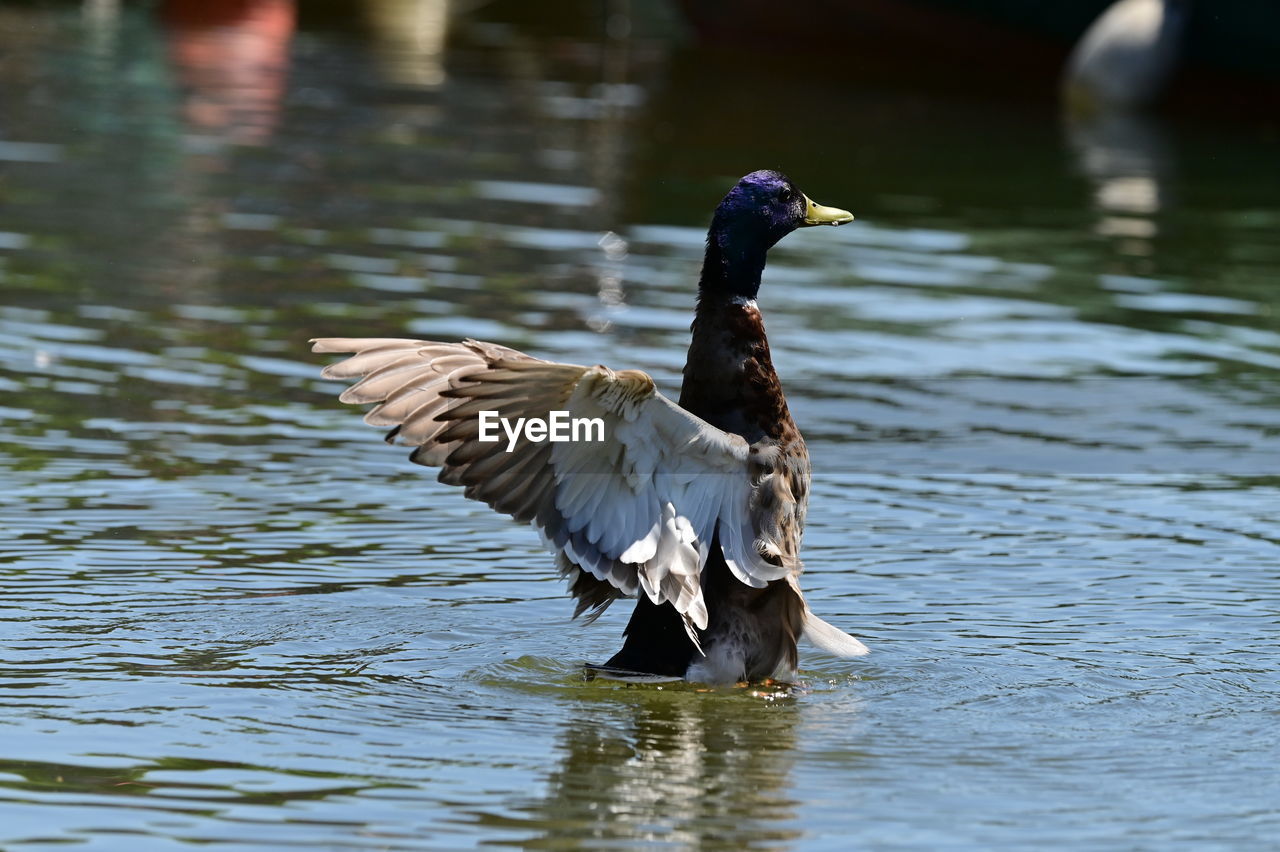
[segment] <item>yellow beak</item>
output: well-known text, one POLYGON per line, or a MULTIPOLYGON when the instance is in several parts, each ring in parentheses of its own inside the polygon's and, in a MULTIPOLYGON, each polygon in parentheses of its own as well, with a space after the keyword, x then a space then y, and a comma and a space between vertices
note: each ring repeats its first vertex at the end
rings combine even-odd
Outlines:
POLYGON ((853 221, 855 217, 847 211, 832 207, 828 207, 817 204, 807 197, 803 195, 806 208, 805 217, 801 226, 829 225, 836 226, 853 221))

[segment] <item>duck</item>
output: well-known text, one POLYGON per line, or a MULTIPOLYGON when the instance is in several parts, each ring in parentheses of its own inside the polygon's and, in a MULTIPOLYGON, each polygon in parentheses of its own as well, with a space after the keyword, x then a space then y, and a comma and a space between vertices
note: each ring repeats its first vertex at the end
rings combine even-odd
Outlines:
POLYGON ((708 232, 681 391, 675 402, 658 391, 651 376, 640 370, 570 364, 541 359, 502 345, 470 339, 452 342, 390 338, 315 338, 312 352, 350 355, 323 368, 323 378, 354 382, 338 396, 342 403, 375 405, 363 418, 370 425, 387 428, 386 441, 412 447, 411 461, 440 469, 437 479, 538 530, 575 602, 574 616, 592 622, 619 598, 636 598, 620 650, 603 664, 586 667, 593 677, 682 680, 710 684, 796 680, 799 638, 846 659, 869 653, 866 644, 813 614, 800 588, 800 548, 811 484, 811 461, 775 370, 757 297, 769 249, 797 228, 842 225, 854 219, 848 211, 816 204, 782 172, 760 169, 741 178, 716 206, 708 232))

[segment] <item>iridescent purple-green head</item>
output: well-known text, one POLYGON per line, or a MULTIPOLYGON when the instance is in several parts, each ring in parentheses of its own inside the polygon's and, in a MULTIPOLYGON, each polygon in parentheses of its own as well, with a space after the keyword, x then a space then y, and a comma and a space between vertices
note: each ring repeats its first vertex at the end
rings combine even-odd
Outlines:
POLYGON ((707 249, 700 286, 702 294, 720 292, 753 299, 758 289, 767 251, 781 239, 796 228, 819 225, 840 225, 854 220, 853 215, 844 210, 818 205, 801 192, 785 174, 771 170, 760 170, 746 175, 729 191, 716 208, 708 234, 707 249))

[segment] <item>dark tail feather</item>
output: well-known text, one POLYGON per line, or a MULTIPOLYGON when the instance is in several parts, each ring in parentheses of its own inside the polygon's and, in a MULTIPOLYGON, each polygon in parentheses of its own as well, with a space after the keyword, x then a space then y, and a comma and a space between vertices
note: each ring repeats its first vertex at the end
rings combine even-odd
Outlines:
POLYGON ((613 602, 624 594, 606 581, 597 578, 588 572, 584 571, 561 551, 557 556, 557 569, 560 576, 569 580, 570 586, 569 591, 576 601, 573 617, 577 618, 586 613, 585 622, 590 624, 600 617, 613 602))

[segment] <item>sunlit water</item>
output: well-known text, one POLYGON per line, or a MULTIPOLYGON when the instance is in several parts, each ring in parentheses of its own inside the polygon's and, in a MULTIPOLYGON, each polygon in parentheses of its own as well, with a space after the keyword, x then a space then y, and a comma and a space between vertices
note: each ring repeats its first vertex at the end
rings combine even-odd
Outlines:
POLYGON ((95 5, 0 11, 5 76, 0 148, 0 523, 0 842, 9 847, 157 848, 216 842, 247 848, 453 848, 485 843, 593 849, 640 842, 707 848, 1037 846, 1264 848, 1280 833, 1280 548, 1274 518, 1280 505, 1280 336, 1273 288, 1280 271, 1275 139, 1246 127, 1064 126, 1044 107, 953 103, 773 70, 646 36, 672 21, 637 19, 627 40, 597 36, 604 22, 513 24, 497 9, 397 26, 394 4, 371 4, 361 27, 291 17, 288 4, 265 2, 239 32, 95 5), (761 296, 776 359, 816 463, 804 582, 816 609, 872 645, 868 659, 845 662, 805 648, 798 688, 628 687, 582 680, 580 665, 616 650, 627 607, 580 626, 533 534, 436 483, 338 402, 304 343, 312 335, 483 337, 565 360, 645 368, 669 388, 678 380, 708 210, 737 175, 762 166, 785 167, 817 200, 855 210, 853 226, 794 234, 774 252, 761 296), (846 146, 832 152, 792 131, 822 120, 846 146), (229 52, 245 72, 230 79, 211 70, 229 52), (728 81, 757 93, 707 102, 728 81))

